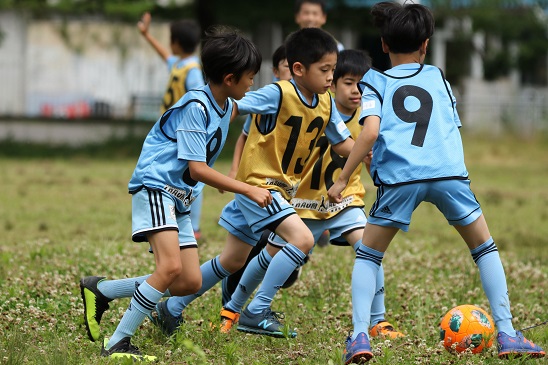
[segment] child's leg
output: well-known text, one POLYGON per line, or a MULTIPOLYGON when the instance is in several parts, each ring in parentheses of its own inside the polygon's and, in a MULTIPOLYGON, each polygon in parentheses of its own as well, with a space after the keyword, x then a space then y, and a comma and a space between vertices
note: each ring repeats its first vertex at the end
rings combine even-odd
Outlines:
POLYGON ((253 258, 254 258, 266 247, 268 240, 268 236, 271 231, 265 230, 261 236, 260 240, 257 243, 252 249, 249 254, 245 264, 242 268, 222 280, 222 304, 224 308, 229 301, 236 290, 244 272, 247 267, 253 258))
POLYGON ((371 319, 372 307, 377 289, 369 283, 376 282, 377 278, 384 254, 389 244, 399 229, 392 227, 385 227, 369 223, 365 227, 363 235, 362 243, 356 252, 356 257, 352 277, 353 322, 354 326, 352 340, 356 338, 360 333, 368 334, 371 319))
POLYGON ((515 331, 512 324, 512 316, 510 310, 510 304, 505 274, 497 248, 490 234, 487 224, 483 215, 470 224, 465 226, 460 226, 454 225, 456 229, 468 245, 472 256, 480 272, 480 276, 483 288, 489 301, 495 323, 499 332, 504 332, 511 336, 515 336, 515 331))
POLYGON ((266 272, 273 258, 280 249, 269 244, 261 252, 250 261, 239 282, 239 283, 230 300, 225 306, 225 308, 236 313, 240 313, 243 307, 251 295, 259 285, 263 279, 266 272))
POLYGON ((178 232, 174 230, 167 230, 149 234, 148 238, 154 252, 156 263, 156 268, 150 277, 146 280, 135 290, 128 309, 125 313, 116 330, 110 339, 106 347, 107 350, 118 342, 127 337, 131 338, 138 327, 159 301, 167 289, 182 272, 182 265, 179 255, 179 251, 178 232))
POLYGON ((269 308, 274 296, 294 270, 298 266, 302 265, 307 254, 313 248, 314 240, 312 234, 301 219, 295 214, 286 217, 274 231, 288 243, 272 260, 266 272, 263 282, 254 298, 247 308, 250 313, 257 314, 269 308))
POLYGON ((202 278, 202 284, 200 290, 195 294, 177 297, 172 297, 167 300, 167 307, 171 315, 178 317, 189 304, 195 299, 202 295, 220 281, 232 273, 240 269, 244 264, 251 249, 251 246, 233 235, 229 233, 227 239, 224 249, 220 255, 204 263, 200 267, 202 278))

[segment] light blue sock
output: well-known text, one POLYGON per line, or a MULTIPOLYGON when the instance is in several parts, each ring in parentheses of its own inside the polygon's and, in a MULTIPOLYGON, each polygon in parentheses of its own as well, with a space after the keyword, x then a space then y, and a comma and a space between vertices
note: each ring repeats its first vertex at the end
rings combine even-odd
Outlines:
POLYGON ((381 264, 377 273, 376 278, 375 294, 373 300, 371 308, 371 319, 370 326, 373 326, 380 322, 385 320, 385 299, 384 276, 384 272, 383 265, 381 264))
POLYGON ((265 274, 263 282, 254 298, 247 307, 248 311, 254 314, 257 314, 270 307, 273 297, 282 286, 290 275, 294 271, 296 267, 303 265, 306 254, 290 243, 287 243, 285 247, 274 256, 265 274))
POLYGON ((201 192, 192 203, 191 205, 190 212, 190 218, 192 226, 192 227, 195 232, 200 231, 200 225, 201 215, 203 200, 203 192, 201 192))
MULTIPOLYGON (((108 280, 105 279, 98 282, 97 287, 100 292, 108 298, 112 299, 132 297, 135 291, 135 289, 151 276, 150 274, 143 276, 137 277, 124 279, 108 280)), ((165 290, 164 297, 169 297, 170 295, 169 290, 165 290)))
POLYGON ((512 317, 510 310, 510 303, 505 274, 496 245, 491 237, 487 241, 476 248, 470 251, 473 258, 479 269, 482 285, 490 304, 491 309, 498 332, 504 332, 508 335, 514 337, 516 334, 511 321, 512 317))
POLYGON ((162 297, 164 295, 144 281, 136 290, 130 302, 129 306, 108 343, 106 348, 108 349, 117 343, 122 339, 126 337, 132 337, 136 330, 162 297))
POLYGON ((185 308, 195 299, 202 295, 224 278, 231 274, 221 266, 220 260, 220 256, 217 256, 201 265, 200 269, 202 276, 202 285, 199 291, 195 294, 180 297, 180 296, 171 297, 171 298, 167 300, 167 306, 169 313, 176 317, 180 316, 185 308))
POLYGON ((238 285, 229 302, 224 307, 236 313, 241 313, 243 307, 253 292, 259 285, 263 279, 268 268, 272 260, 272 258, 265 248, 256 256, 250 261, 242 276, 238 285))
POLYGON ((360 244, 356 253, 356 257, 352 275, 352 293, 353 315, 353 322, 354 330, 352 336, 353 341, 359 334, 363 332, 369 337, 369 328, 371 317, 372 304, 374 299, 376 290, 375 285, 380 266, 384 255, 383 253, 360 244))

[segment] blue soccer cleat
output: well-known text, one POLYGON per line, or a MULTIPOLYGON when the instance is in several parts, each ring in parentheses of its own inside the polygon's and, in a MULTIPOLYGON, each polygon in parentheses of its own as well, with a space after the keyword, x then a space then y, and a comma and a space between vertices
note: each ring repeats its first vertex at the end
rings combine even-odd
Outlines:
POLYGON ((350 336, 346 339, 346 347, 343 353, 343 360, 345 364, 349 364, 353 363, 358 364, 362 364, 369 361, 373 357, 369 340, 365 333, 361 332, 357 336, 353 342, 350 336))
POLYGON ((498 347, 498 354, 499 358, 517 357, 526 356, 537 358, 543 357, 547 354, 541 347, 526 339, 520 331, 516 331, 516 336, 512 337, 503 332, 499 332, 497 337, 498 347))

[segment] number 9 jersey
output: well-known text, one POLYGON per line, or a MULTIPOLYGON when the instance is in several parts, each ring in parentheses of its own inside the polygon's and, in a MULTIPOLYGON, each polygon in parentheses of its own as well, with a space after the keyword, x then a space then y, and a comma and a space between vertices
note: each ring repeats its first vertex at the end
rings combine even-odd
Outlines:
POLYGON ((372 68, 363 77, 359 87, 363 89, 361 123, 366 116, 380 116, 380 129, 378 138, 373 148, 373 157, 371 165, 371 175, 376 186, 384 185, 389 186, 436 180, 457 179, 467 179, 468 173, 465 166, 462 142, 459 130, 461 124, 456 108, 456 102, 449 85, 440 69, 433 66, 413 63, 400 65, 383 72, 372 68))

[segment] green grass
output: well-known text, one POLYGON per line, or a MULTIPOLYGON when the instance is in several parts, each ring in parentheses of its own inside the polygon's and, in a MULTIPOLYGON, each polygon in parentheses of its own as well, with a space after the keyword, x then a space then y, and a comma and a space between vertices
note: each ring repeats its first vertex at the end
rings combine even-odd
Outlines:
MULTIPOLYGON (((131 215, 127 183, 138 157, 110 146, 96 159, 94 151, 42 154, 45 158, 21 153, 1 154, 0 234, 0 364, 108 364, 114 361, 98 357, 101 344, 89 342, 83 324, 83 307, 77 281, 84 275, 104 275, 114 279, 141 275, 152 272, 154 262, 145 245, 130 241, 131 215)), ((158 356, 162 364, 339 364, 346 335, 352 329, 350 281, 353 259, 350 248, 329 247, 316 249, 298 282, 291 289, 279 291, 272 308, 286 313, 286 322, 300 332, 296 339, 276 339, 233 332, 223 336, 209 326, 217 322, 220 308, 220 287, 216 287, 192 304, 184 314, 186 321, 177 336, 167 339, 147 321, 138 330, 133 341, 145 353, 158 356)), ((432 205, 424 204, 415 212, 409 233, 397 235, 385 258, 387 318, 409 336, 399 341, 373 341, 374 364, 542 364, 547 360, 498 360, 494 347, 483 355, 454 356, 443 350, 438 339, 438 321, 447 310, 458 304, 471 303, 490 309, 480 286, 479 275, 465 245, 432 205)), ((544 139, 526 140, 465 137, 465 148, 473 189, 482 206, 505 266, 516 329, 548 321, 548 216, 548 142, 544 139)), ((203 238, 199 250, 202 262, 221 252, 226 234, 216 223, 221 210, 233 195, 206 188, 202 224, 203 238)), ((111 335, 128 304, 128 299, 113 302, 103 318, 102 334, 111 335)), ((548 325, 527 331, 526 336, 548 349, 548 325)), ((366 177, 367 207, 374 201, 375 189, 366 177)), ((226 173, 230 162, 221 161, 216 168, 226 173)))

